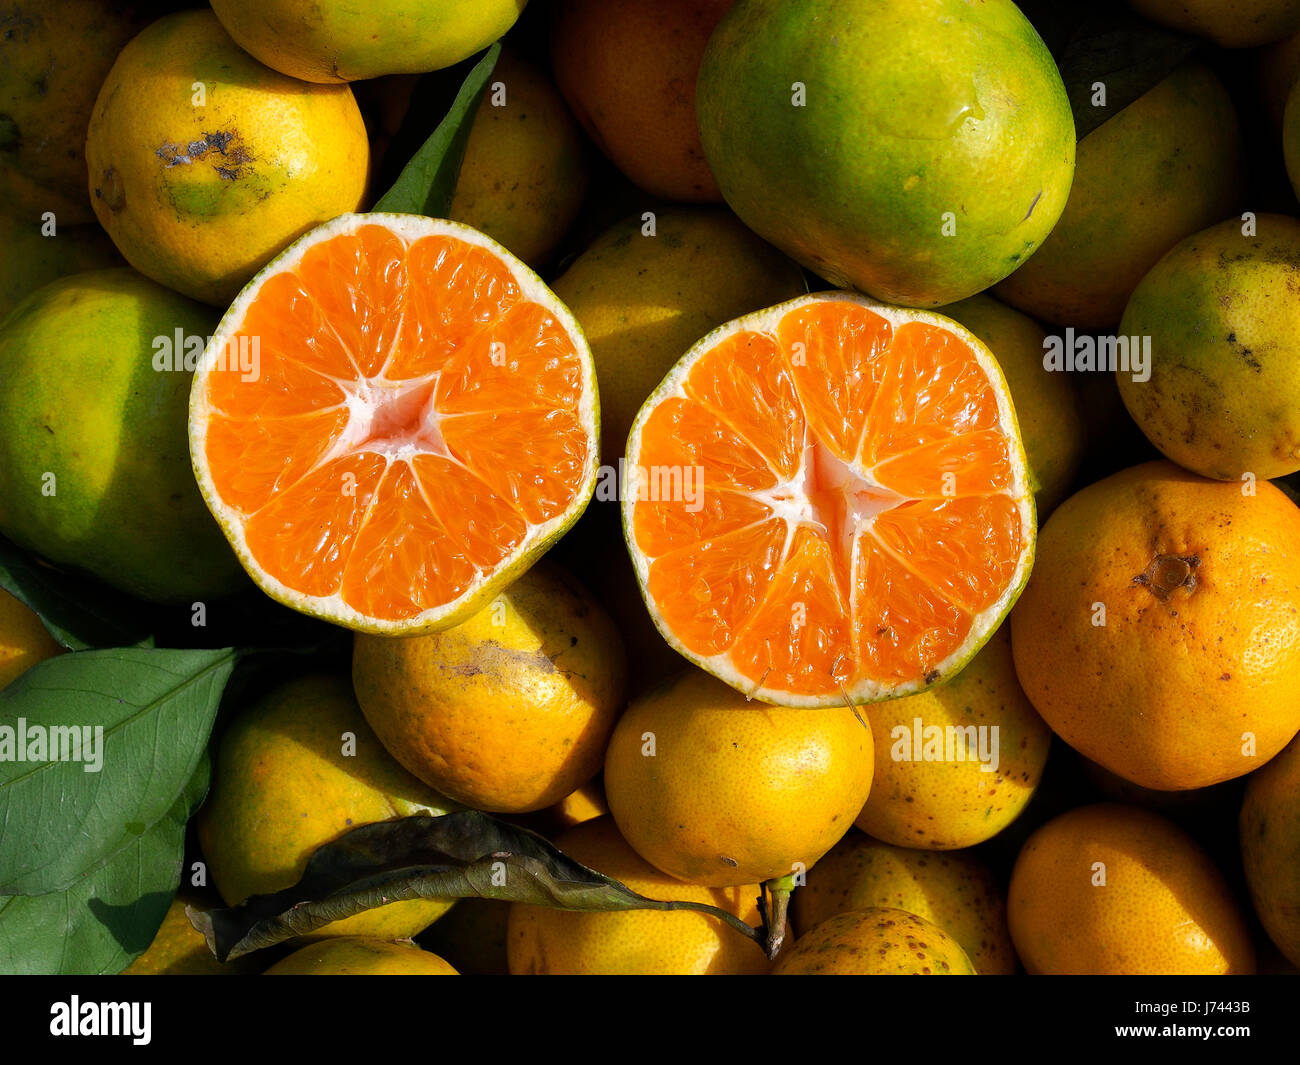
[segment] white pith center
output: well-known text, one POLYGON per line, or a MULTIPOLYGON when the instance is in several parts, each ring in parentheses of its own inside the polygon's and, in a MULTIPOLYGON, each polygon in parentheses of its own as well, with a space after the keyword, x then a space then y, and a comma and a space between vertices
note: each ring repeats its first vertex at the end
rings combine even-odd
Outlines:
POLYGON ((363 450, 393 459, 407 460, 417 454, 429 454, 452 457, 443 435, 441 425, 445 416, 437 410, 434 402, 439 375, 435 373, 425 377, 400 381, 390 381, 381 376, 350 381, 337 381, 346 394, 343 403, 348 413, 348 422, 341 436, 338 450, 350 452, 363 450))
POLYGON ((907 497, 878 484, 854 465, 842 460, 820 441, 809 439, 804 444, 799 467, 792 478, 771 488, 750 492, 751 497, 766 506, 787 525, 787 548, 798 526, 807 526, 815 530, 828 541, 841 559, 851 559, 853 546, 859 533, 879 515, 909 501, 907 497))

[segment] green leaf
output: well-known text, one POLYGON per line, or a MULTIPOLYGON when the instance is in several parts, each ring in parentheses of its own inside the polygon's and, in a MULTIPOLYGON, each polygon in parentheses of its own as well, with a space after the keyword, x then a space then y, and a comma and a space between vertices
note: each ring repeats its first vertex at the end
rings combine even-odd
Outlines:
POLYGON ((400 173, 393 185, 373 207, 373 211, 444 217, 451 203, 474 117, 501 50, 500 44, 493 44, 468 74, 446 116, 400 173))
POLYGON ((314 851, 298 884, 275 894, 254 896, 234 908, 189 912, 192 924, 203 933, 215 956, 222 962, 312 931, 326 924, 390 902, 420 898, 479 897, 517 901, 572 910, 608 911, 632 909, 689 910, 712 915, 762 944, 763 935, 728 912, 702 903, 651 900, 565 856, 541 836, 470 809, 437 816, 419 815, 361 826, 314 851))
POLYGON ((1075 121, 1076 138, 1080 140, 1150 90, 1197 50, 1199 42, 1188 36, 1147 23, 1126 12, 1106 12, 1088 18, 1075 29, 1058 60, 1075 121), (1093 106, 1094 87, 1099 83, 1105 86, 1105 106, 1093 106))
POLYGON ((0 972, 17 975, 108 974, 120 972, 151 944, 181 880, 186 822, 206 794, 210 766, 205 754, 182 795, 161 819, 105 863, 64 890, 45 894, 0 897, 0 972))
POLYGON ((238 656, 235 650, 189 651, 146 649, 113 649, 78 652, 49 659, 37 665, 0 693, 0 821, 5 839, 0 851, 0 895, 35 895, 65 890, 126 848, 135 847, 154 825, 167 817, 187 788, 204 753, 221 695, 238 656), (50 760, 52 737, 57 737, 64 760, 50 760), (36 748, 33 736, 46 736, 46 750, 36 748), (90 743, 77 752, 72 736, 84 744, 89 729, 90 743))
POLYGON ((74 575, 40 562, 0 536, 0 586, 36 612, 51 635, 64 647, 76 650, 94 647, 140 646, 151 642, 152 625, 148 607, 136 599, 91 579, 74 575))

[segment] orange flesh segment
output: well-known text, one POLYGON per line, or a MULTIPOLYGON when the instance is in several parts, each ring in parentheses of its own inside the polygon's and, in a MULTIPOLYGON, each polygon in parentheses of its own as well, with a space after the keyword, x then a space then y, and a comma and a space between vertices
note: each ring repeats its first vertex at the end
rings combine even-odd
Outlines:
POLYGON ((711 655, 726 651, 734 642, 741 627, 762 602, 780 564, 786 537, 784 523, 770 518, 761 524, 747 526, 713 539, 706 540, 661 558, 650 570, 648 590, 664 615, 689 630, 696 653, 711 655))
POLYGON ((665 626, 696 656, 723 656, 753 687, 830 697, 864 681, 891 684, 924 679, 968 638, 975 616, 1002 597, 1019 565, 1023 538, 1008 428, 1002 422, 995 390, 966 341, 936 324, 909 321, 895 329, 886 318, 856 303, 832 300, 802 305, 786 313, 770 334, 749 329, 727 337, 698 357, 681 381, 681 392, 662 399, 643 421, 637 458, 643 483, 630 520, 633 541, 648 563, 647 589, 665 626), (671 471, 697 487, 692 497, 657 494, 671 471))
POLYGON ((566 512, 582 484, 590 443, 583 425, 584 359, 563 323, 546 306, 529 299, 507 263, 490 250, 448 234, 409 240, 381 225, 367 224, 311 245, 296 263, 266 280, 233 333, 232 350, 257 350, 256 374, 233 358, 209 370, 205 395, 212 408, 202 448, 213 486, 222 500, 238 512, 251 557, 267 574, 304 596, 335 597, 368 618, 403 620, 454 601, 522 544, 532 527, 566 512))
POLYGON ((368 225, 308 248, 294 272, 300 284, 337 335, 360 375, 372 377, 379 375, 395 342, 408 292, 404 254, 405 242, 395 234, 377 225, 368 225))
POLYGON ((763 677, 763 684, 783 691, 833 690, 853 675, 848 599, 836 574, 832 545, 807 525, 795 531, 795 541, 766 596, 731 649, 731 657, 747 676, 763 677))
POLYGON ((779 356, 775 339, 757 333, 745 332, 729 337, 701 356, 688 376, 684 388, 689 397, 699 402, 762 456, 774 474, 781 480, 787 480, 797 472, 800 463, 804 432, 804 420, 796 399, 793 378, 779 356), (793 416, 785 419, 773 418, 769 414, 774 409, 788 412, 793 416))

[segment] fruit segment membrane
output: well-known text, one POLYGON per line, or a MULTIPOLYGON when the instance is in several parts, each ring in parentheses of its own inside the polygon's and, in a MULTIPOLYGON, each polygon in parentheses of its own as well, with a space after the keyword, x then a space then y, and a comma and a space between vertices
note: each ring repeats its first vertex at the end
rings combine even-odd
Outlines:
POLYGON ((978 615, 1006 594, 1020 564, 1026 533, 1012 456, 1014 428, 1004 423, 994 385, 965 339, 935 323, 915 320, 897 324, 852 301, 826 300, 797 304, 766 330, 740 328, 703 351, 653 409, 642 415, 635 463, 644 478, 632 508, 629 537, 646 565, 646 592, 661 624, 694 656, 719 661, 757 688, 829 697, 871 683, 888 686, 925 679, 966 640, 978 615), (696 468, 703 487, 696 500, 654 498, 655 470, 696 468))
POLYGON ((230 351, 242 344, 261 352, 254 378, 233 364, 212 369, 205 384, 211 411, 203 451, 216 492, 240 516, 248 550, 266 573, 302 595, 340 598, 359 613, 385 620, 408 618, 456 599, 521 544, 528 532, 570 508, 583 481, 590 443, 580 418, 584 363, 567 327, 544 306, 528 298, 505 261, 488 249, 445 234, 409 239, 373 223, 311 244, 298 260, 266 280, 227 341, 230 351))

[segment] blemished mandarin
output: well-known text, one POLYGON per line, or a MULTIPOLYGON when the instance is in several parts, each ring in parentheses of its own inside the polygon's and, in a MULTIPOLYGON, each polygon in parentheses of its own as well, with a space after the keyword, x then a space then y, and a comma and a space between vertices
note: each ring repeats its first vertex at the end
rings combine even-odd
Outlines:
POLYGON ((961 672, 947 681, 911 696, 869 704, 864 710, 870 722, 875 746, 875 774, 870 796, 855 822, 863 831, 889 843, 929 850, 953 850, 973 846, 997 835, 1020 815, 1036 792, 1047 763, 1051 733, 1020 687, 1014 666, 1009 627, 1005 622, 961 672))
POLYGON ((1249 773, 1280 751, 1300 728, 1300 511, 1283 492, 1265 480, 1249 486, 1211 481, 1162 461, 1135 466, 1088 486, 1061 505, 1043 528, 1034 574, 1011 618, 1012 646, 1018 680, 1039 714, 1061 739, 1103 767, 1143 787, 1165 790, 1200 788, 1249 773))
POLYGON ((342 215, 293 244, 247 287, 223 318, 194 376, 190 420, 190 448, 200 489, 247 571, 268 595, 293 608, 359 630, 395 636, 448 628, 469 617, 530 565, 575 520, 594 490, 598 460, 598 406, 589 350, 573 317, 529 268, 489 238, 459 223, 411 215, 342 215))
POLYGON ((623 706, 627 656, 619 634, 602 608, 572 576, 545 560, 502 591, 487 608, 446 631, 403 639, 358 633, 354 641, 352 681, 363 713, 386 749, 410 772, 441 793, 478 809, 513 813, 538 810, 560 801, 599 773, 610 733, 623 706))
POLYGON ((865 702, 914 692, 958 671, 997 627, 1026 580, 1034 553, 1035 519, 1027 466, 1008 389, 993 354, 966 328, 937 314, 878 305, 854 293, 811 294, 735 320, 704 337, 684 355, 641 409, 629 437, 623 505, 625 535, 648 608, 665 639, 684 655, 752 698, 787 706, 826 706, 865 702))
POLYGON ((1254 952, 1244 920, 1219 870, 1191 837, 1165 818, 1137 807, 1106 803, 1076 808, 1047 823, 1027 840, 1014 866, 1008 897, 1008 920, 1018 955, 1030 974, 1136 975, 1141 974, 1240 974, 1254 972, 1254 952))
POLYGON ((990 868, 971 852, 933 853, 885 844, 853 829, 807 873, 807 883, 793 892, 792 911, 795 926, 803 936, 838 914, 877 907, 898 909, 917 915, 944 929, 963 949, 980 975, 1014 974, 1017 962, 1008 932, 1003 894, 990 868))
POLYGON ((887 907, 851 910, 831 917, 803 936, 778 963, 773 975, 975 975, 976 971, 962 948, 945 930, 915 914, 887 907))
POLYGON ((99 91, 86 138, 88 185, 93 212, 127 261, 146 276, 190 297, 224 308, 267 261, 312 227, 361 206, 368 180, 369 150, 363 118, 347 85, 312 85, 272 71, 247 54, 227 34, 210 10, 190 10, 168 15, 150 24, 122 50, 99 91))
POLYGON ((1140 280, 1127 305, 1118 330, 1125 337, 1146 338, 1145 372, 1116 367, 1116 383, 1126 409, 1150 441, 1169 459, 1202 476, 1233 482, 1285 476, 1300 470, 1300 355, 1300 307, 1294 297, 1300 278, 1300 220, 1286 215, 1260 213, 1247 220, 1231 218, 1180 241, 1140 280))

